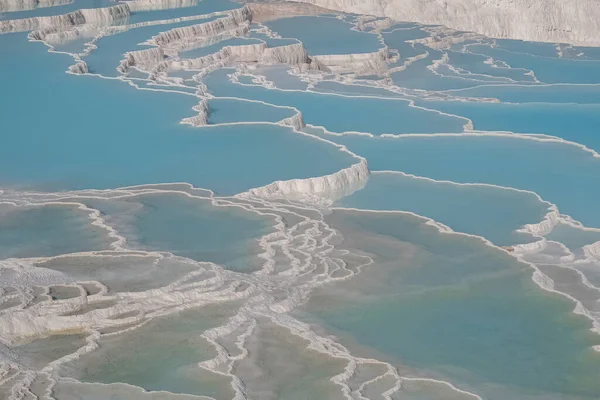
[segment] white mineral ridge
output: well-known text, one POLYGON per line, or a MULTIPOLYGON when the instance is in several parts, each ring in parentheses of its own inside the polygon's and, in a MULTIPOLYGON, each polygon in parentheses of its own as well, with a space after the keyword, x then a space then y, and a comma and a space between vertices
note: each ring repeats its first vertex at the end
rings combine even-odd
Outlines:
POLYGON ((198 105, 192 108, 199 113, 197 115, 192 117, 186 118, 181 121, 182 124, 187 124, 195 127, 207 125, 208 123, 208 117, 210 113, 210 108, 206 99, 202 99, 198 105))
POLYGON ((294 129, 299 131, 305 128, 305 122, 304 122, 302 114, 299 112, 297 112, 292 116, 279 121, 280 124, 293 127, 294 129))
POLYGON ((296 43, 296 44, 267 48, 266 47, 262 56, 263 60, 267 62, 290 64, 292 65, 306 63, 310 63, 308 55, 302 43, 296 43))
POLYGON ((378 74, 376 73, 387 71, 387 61, 389 57, 388 47, 385 47, 377 51, 369 53, 347 54, 323 55, 310 56, 315 60, 326 67, 329 70, 336 73, 348 73, 352 72, 359 73, 369 73, 378 74))
POLYGON ((193 59, 168 60, 163 63, 156 69, 160 71, 170 70, 193 69, 203 70, 209 68, 213 69, 219 67, 230 65, 236 62, 270 64, 277 64, 281 63, 291 65, 300 65, 310 67, 314 63, 308 56, 306 51, 301 43, 297 43, 270 48, 264 43, 233 46, 225 46, 217 52, 209 55, 193 59))
POLYGON ((584 246, 583 248, 585 256, 596 263, 600 263, 600 241, 589 245, 584 246))
POLYGON ((595 0, 425 0, 294 0, 340 11, 388 17, 398 21, 409 21, 427 24, 440 24, 456 30, 475 32, 494 38, 507 38, 534 41, 571 43, 575 45, 592 46, 600 46, 600 2, 595 0))
POLYGON ((147 70, 163 61, 166 56, 161 48, 156 47, 142 50, 129 52, 125 54, 125 59, 121 61, 120 65, 117 68, 120 73, 127 73, 132 66, 137 66, 144 70, 147 70))
POLYGON ((33 17, 24 19, 6 20, 0 21, 0 33, 13 32, 20 32, 33 30, 56 29, 64 29, 80 25, 89 24, 97 26, 103 26, 110 25, 116 22, 122 21, 128 18, 130 14, 129 7, 125 4, 121 4, 108 7, 91 9, 81 9, 66 14, 50 16, 33 17))
POLYGON ((68 4, 73 2, 73 0, 0 0, 0 12, 10 12, 32 10, 37 8, 41 8, 50 7, 68 4))
POLYGON ((76 63, 70 66, 68 70, 69 73, 76 74, 85 74, 89 72, 87 64, 85 61, 80 60, 76 63))
POLYGON ((152 43, 161 46, 167 46, 177 42, 192 42, 202 38, 212 37, 237 28, 241 25, 251 22, 251 12, 249 7, 245 6, 244 7, 230 11, 228 16, 211 21, 184 27, 176 28, 162 33, 152 38, 152 43))
POLYGON ((326 176, 282 181, 277 181, 265 186, 252 189, 240 196, 248 195, 266 198, 275 198, 279 197, 284 198, 307 194, 314 195, 326 195, 330 193, 340 192, 357 185, 369 178, 370 173, 365 159, 361 159, 359 162, 337 172, 326 176))
POLYGON ((28 36, 30 39, 42 41, 50 45, 57 45, 64 44, 77 39, 91 39, 97 36, 98 34, 99 27, 91 25, 83 25, 81 26, 75 26, 66 30, 64 30, 57 28, 50 28, 31 31, 28 36))
POLYGON ((258 55, 262 54, 266 46, 263 42, 259 44, 254 44, 234 46, 224 46, 222 51, 226 56, 234 59, 241 62, 251 62, 256 61, 258 55))
POLYGON ((195 6, 198 4, 198 0, 135 0, 126 2, 132 12, 148 11, 163 10, 175 8, 183 8, 195 6))

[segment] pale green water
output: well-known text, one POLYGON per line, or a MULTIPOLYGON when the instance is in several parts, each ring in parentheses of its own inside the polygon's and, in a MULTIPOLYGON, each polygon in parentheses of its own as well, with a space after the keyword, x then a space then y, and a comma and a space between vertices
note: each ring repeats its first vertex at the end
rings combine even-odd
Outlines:
POLYGON ((84 251, 108 249, 111 241, 105 230, 91 225, 91 221, 88 216, 90 212, 78 210, 78 205, 53 205, 37 207, 16 207, 6 204, 0 204, 0 258, 52 256, 60 254, 84 251))
POLYGON ((211 358, 216 354, 208 342, 200 336, 202 332, 225 322, 226 318, 235 313, 235 304, 205 307, 197 310, 187 311, 153 321, 139 329, 126 334, 100 340, 100 349, 87 357, 85 361, 73 363, 65 367, 64 372, 83 381, 109 383, 123 382, 153 391, 162 390, 178 393, 215 396, 219 398, 231 398, 231 394, 228 379, 211 373, 198 367, 197 363, 211 358))
POLYGON ((150 194, 152 195, 137 196, 123 201, 93 204, 105 213, 111 222, 125 237, 130 248, 145 250, 167 251, 198 261, 214 262, 238 270, 252 270, 257 268, 259 264, 255 256, 263 251, 258 244, 260 237, 272 231, 275 222, 272 217, 250 212, 238 207, 220 207, 212 205, 210 200, 188 197, 181 194, 150 194))
POLYGON ((600 372, 600 355, 590 348, 600 340, 589 331, 590 323, 585 319, 572 314, 573 305, 560 297, 541 291, 530 279, 532 270, 503 253, 483 245, 479 241, 462 237, 440 234, 432 227, 425 226, 416 218, 399 215, 344 212, 337 211, 328 219, 345 234, 347 246, 376 255, 376 265, 367 268, 355 279, 318 291, 304 309, 305 317, 325 324, 346 343, 354 343, 418 374, 449 379, 454 383, 483 395, 489 399, 522 398, 549 399, 596 399, 600 389, 597 377, 600 372))
POLYGON ((250 353, 249 358, 242 361, 237 369, 237 373, 246 384, 251 398, 292 400, 315 399, 343 399, 339 389, 328 379, 343 372, 346 362, 342 359, 335 359, 307 348, 308 342, 291 335, 287 329, 268 324, 258 326, 258 331, 249 341, 248 346, 250 353))

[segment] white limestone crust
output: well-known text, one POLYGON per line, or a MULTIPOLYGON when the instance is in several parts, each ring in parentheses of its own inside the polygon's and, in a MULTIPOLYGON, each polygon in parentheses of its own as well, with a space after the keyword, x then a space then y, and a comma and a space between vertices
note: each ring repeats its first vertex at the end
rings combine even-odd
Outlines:
POLYGON ((72 74, 85 74, 89 72, 87 64, 85 61, 80 60, 74 64, 69 67, 68 72, 72 74))
POLYGON ((495 38, 506 38, 546 42, 558 42, 586 46, 600 46, 600 3, 596 0, 499 0, 495 1, 489 0, 296 0, 296 1, 340 11, 387 17, 400 21, 409 21, 427 24, 438 24, 457 30, 474 32, 495 38))
POLYGON ((198 4, 198 0, 136 0, 132 1, 128 1, 127 3, 129 7, 132 12, 149 11, 163 10, 175 8, 182 8, 195 6, 198 4))
POLYGON ((160 72, 172 70, 192 69, 203 70, 219 68, 232 65, 236 63, 285 64, 297 66, 301 66, 302 68, 319 69, 319 64, 309 57, 301 42, 298 43, 270 48, 264 43, 254 43, 249 45, 225 46, 217 52, 202 57, 191 59, 175 59, 165 61, 155 68, 160 72))
POLYGON ((0 0, 0 12, 11 12, 32 10, 38 8, 42 8, 58 6, 72 3, 74 0, 0 0))
POLYGON ((387 63, 389 58, 388 48, 385 47, 377 51, 369 53, 349 54, 321 55, 310 56, 315 60, 326 67, 329 71, 337 73, 379 74, 387 71, 388 67, 387 63))
POLYGON ((137 66, 144 70, 149 70, 164 60, 165 55, 162 49, 158 47, 152 48, 142 50, 129 52, 125 54, 125 59, 121 61, 120 65, 116 69, 122 73, 127 73, 132 66, 137 66))
POLYGON ((173 47, 175 43, 183 44, 195 41, 202 38, 216 36, 227 31, 233 30, 243 24, 248 24, 251 20, 251 12, 249 7, 244 7, 231 11, 228 16, 210 21, 198 24, 172 29, 153 37, 149 43, 161 46, 168 46, 173 47))
POLYGON ((301 195, 321 195, 343 191, 349 187, 356 186, 368 179, 370 174, 367 163, 365 159, 361 159, 358 163, 329 175, 302 179, 297 179, 282 181, 276 181, 268 185, 252 189, 247 192, 239 195, 243 197, 247 195, 265 198, 286 198, 301 195))
POLYGON ((75 26, 87 24, 98 26, 105 26, 126 20, 130 15, 130 10, 127 4, 119 4, 110 7, 90 9, 81 9, 65 14, 59 15, 34 17, 22 19, 6 20, 0 21, 0 33, 15 32, 21 32, 34 30, 55 29, 66 29, 75 26))

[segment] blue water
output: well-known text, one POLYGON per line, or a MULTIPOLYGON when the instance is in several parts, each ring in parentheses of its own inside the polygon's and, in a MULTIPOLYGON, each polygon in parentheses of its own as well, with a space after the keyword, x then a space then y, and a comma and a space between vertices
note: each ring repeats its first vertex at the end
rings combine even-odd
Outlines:
POLYGON ((163 24, 147 26, 132 29, 113 35, 103 37, 96 41, 97 48, 83 59, 87 64, 90 72, 109 77, 115 77, 121 75, 116 69, 124 58, 124 54, 129 51, 136 51, 150 48, 150 46, 140 44, 162 32, 181 27, 193 25, 217 19, 219 17, 211 17, 206 19, 187 21, 170 24, 163 24))
POLYGON ((110 0, 75 0, 70 3, 58 6, 48 7, 39 7, 32 10, 20 11, 5 13, 0 13, 1 19, 18 19, 34 17, 49 16, 64 14, 80 9, 93 8, 99 8, 114 5, 115 3, 110 0))
POLYGON ((473 390, 491 400, 512 398, 569 399, 596 399, 600 388, 597 376, 600 371, 600 355, 589 348, 600 340, 589 331, 590 323, 571 314, 572 304, 560 297, 542 292, 530 280, 531 270, 508 255, 488 247, 473 239, 442 234, 415 218, 388 214, 361 214, 337 212, 329 218, 358 249, 377 254, 376 264, 367 268, 355 282, 351 280, 318 290, 304 309, 303 317, 323 324, 350 346, 360 345, 363 355, 370 350, 394 364, 426 372, 428 376, 449 379, 460 387, 473 390))
POLYGON ((10 175, 1 177, 0 184, 33 186, 48 189, 110 188, 135 184, 182 181, 213 189, 222 194, 233 194, 277 180, 318 176, 335 172, 356 162, 352 157, 323 142, 304 136, 293 134, 291 128, 268 125, 223 126, 197 129, 179 124, 179 120, 194 114, 192 108, 198 101, 196 97, 178 94, 139 91, 119 81, 98 79, 94 77, 74 77, 63 73, 71 62, 68 57, 49 56, 41 44, 31 44, 24 48, 25 34, 0 36, 0 44, 7 56, 3 68, 11 77, 0 100, 5 132, 12 132, 0 149, 0 169, 13 171, 10 175), (21 111, 35 108, 37 118, 31 118, 21 111), (99 113, 107 116, 111 118, 99 118, 99 113))
POLYGON ((216 124, 238 122, 277 122, 297 114, 293 109, 285 108, 280 108, 257 102, 246 101, 233 99, 210 99, 209 104, 210 111, 209 118, 209 124, 216 124))
MULTIPOLYGON (((394 21, 394 24, 387 29, 383 29, 381 33, 388 33, 397 30, 412 30, 415 28, 419 28, 419 29, 424 26, 418 23, 412 22, 400 21, 402 22, 396 21, 394 21)), ((379 19, 384 19, 382 18, 376 18, 379 19)))
POLYGON ((439 66, 436 70, 437 73, 449 78, 461 79, 476 82, 480 84, 489 84, 501 82, 513 82, 507 78, 503 77, 498 77, 491 75, 480 73, 471 73, 467 70, 462 71, 460 70, 454 70, 451 65, 444 64, 439 66))
POLYGON ((177 70, 175 71, 168 71, 168 76, 171 77, 179 77, 184 79, 185 80, 184 84, 196 87, 197 86, 197 82, 193 81, 192 78, 199 73, 198 72, 197 70, 177 70))
MULTIPOLYGON (((200 0, 196 6, 162 10, 154 10, 138 12, 133 12, 127 21, 130 24, 141 22, 162 20, 206 14, 214 12, 223 11, 239 8, 239 4, 226 0, 200 0)), ((26 11, 14 12, 4 14, 5 19, 15 19, 65 14, 80 9, 84 9, 106 7, 116 5, 116 2, 109 0, 75 0, 74 2, 64 5, 52 7, 44 7, 26 11)))
POLYGON ((261 68, 257 71, 252 72, 256 74, 265 76, 267 80, 274 83, 277 88, 288 90, 306 90, 308 85, 307 83, 299 79, 299 78, 288 73, 290 67, 286 66, 269 66, 261 68))
POLYGON ((528 42, 527 41, 503 39, 496 39, 494 42, 497 47, 510 51, 529 54, 537 56, 545 57, 558 58, 557 45, 552 43, 528 42))
MULTIPOLYGON (((298 39, 290 38, 273 38, 261 32, 251 31, 249 36, 250 38, 260 40, 267 44, 268 47, 275 47, 299 43, 298 39)), ((257 30, 260 27, 254 24, 251 26, 257 30)))
POLYGON ((600 87, 597 85, 587 85, 558 84, 554 85, 489 85, 465 89, 453 92, 454 95, 468 97, 479 97, 494 98, 503 102, 518 103, 574 103, 579 104, 600 103, 600 87))
POLYGON ((554 228, 549 234, 544 236, 549 240, 557 241, 564 244, 566 246, 573 252, 577 254, 581 254, 581 248, 586 245, 592 244, 600 240, 600 231, 586 230, 576 228, 567 224, 559 223, 554 228))
POLYGON ((92 37, 82 37, 82 38, 64 42, 62 43, 53 43, 52 46, 56 51, 69 53, 72 54, 78 54, 83 53, 87 46, 85 45, 93 39, 92 37))
POLYGON ((411 28, 407 28, 400 24, 392 26, 389 30, 381 32, 386 44, 391 48, 400 50, 403 46, 407 45, 407 41, 426 38, 430 35, 421 29, 421 26, 414 24, 408 24, 415 26, 411 28))
POLYGON ((493 48, 488 45, 481 45, 468 46, 468 51, 483 54, 492 57, 496 60, 500 60, 504 61, 514 68, 526 68, 534 71, 536 76, 541 82, 548 83, 600 83, 600 76, 597 72, 600 67, 600 61, 593 61, 575 60, 537 56, 523 53, 519 53, 499 48, 493 48))
POLYGON ((316 92, 331 93, 360 96, 389 97, 397 97, 404 98, 404 96, 386 89, 379 87, 347 84, 331 81, 320 81, 311 90, 316 92))
POLYGON ((450 114, 463 116, 472 120, 475 129, 490 131, 505 131, 519 133, 545 134, 559 137, 569 141, 581 144, 600 152, 600 136, 597 131, 600 124, 600 105, 594 104, 565 104, 543 103, 509 104, 484 103, 480 102, 453 102, 449 101, 433 102, 416 102, 421 106, 442 111, 450 114))
POLYGON ((508 137, 414 137, 408 137, 397 139, 344 136, 330 139, 347 146, 352 151, 367 158, 371 170, 394 170, 440 180, 449 180, 462 183, 486 183, 533 191, 539 194, 543 199, 558 205, 560 211, 582 222, 587 226, 600 227, 600 216, 596 210, 600 187, 597 183, 600 170, 600 160, 574 146, 558 143, 547 143, 508 137))
POLYGON ((285 18, 267 22, 264 24, 284 38, 294 38, 300 40, 310 55, 342 54, 367 53, 376 51, 383 46, 379 41, 376 35, 357 31, 350 30, 352 25, 334 18, 319 16, 298 16, 300 17, 285 18), (310 25, 310 29, 305 28, 310 25))
POLYGON ((462 132, 465 120, 434 113, 409 106, 409 102, 405 100, 389 100, 373 98, 358 98, 328 95, 296 91, 289 92, 254 86, 241 86, 230 83, 226 75, 232 72, 225 70, 219 70, 205 77, 204 81, 213 95, 222 97, 227 96, 244 98, 263 101, 277 105, 285 105, 295 107, 301 110, 306 123, 323 126, 330 131, 342 133, 348 131, 368 132, 376 135, 385 133, 398 134, 403 133, 462 132), (331 110, 336 110, 334 115, 331 110))
POLYGON ((432 65, 433 60, 438 60, 442 58, 442 54, 440 51, 431 49, 419 44, 415 44, 415 48, 418 54, 429 53, 429 57, 415 61, 404 70, 399 72, 395 72, 390 75, 395 85, 402 87, 411 89, 434 90, 443 90, 458 89, 477 86, 482 82, 465 78, 451 77, 437 75, 427 68, 432 65))
MULTIPOLYGON (((525 74, 530 71, 524 69, 508 68, 500 68, 484 62, 488 60, 488 57, 467 53, 448 51, 447 53, 449 57, 449 64, 455 67, 463 69, 473 74, 480 74, 473 77, 475 79, 486 79, 486 77, 481 75, 488 75, 494 77, 498 80, 507 80, 533 82, 534 78, 531 76, 525 74)), ((467 75, 463 75, 463 77, 470 77, 467 75)), ((487 77, 488 80, 492 78, 487 77)))
POLYGON ((540 202, 535 195, 483 186, 463 186, 420 179, 397 174, 374 172, 370 178, 366 187, 343 199, 339 203, 344 207, 380 210, 394 210, 407 211, 431 218, 448 226, 455 231, 467 233, 485 237, 496 245, 509 245, 531 241, 532 239, 515 231, 527 223, 539 223, 547 212, 547 205, 540 202), (444 199, 443 203, 438 199, 444 199))
POLYGON ((580 52, 584 53, 584 57, 595 60, 599 60, 600 62, 600 47, 580 47, 574 46, 574 51, 576 52, 580 52))
POLYGON ((383 39, 385 43, 389 48, 398 50, 400 54, 400 64, 403 63, 405 59, 424 53, 424 51, 420 51, 405 41, 418 39, 427 37, 429 34, 418 28, 412 28, 414 29, 398 30, 394 30, 382 33, 383 39))

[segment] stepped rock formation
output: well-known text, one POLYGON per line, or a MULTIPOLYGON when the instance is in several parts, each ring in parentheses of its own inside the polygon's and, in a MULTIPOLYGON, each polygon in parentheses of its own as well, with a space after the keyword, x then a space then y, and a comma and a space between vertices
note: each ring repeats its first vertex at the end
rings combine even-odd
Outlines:
POLYGON ((205 98, 200 101, 201 102, 192 109, 199 113, 195 116, 186 118, 181 121, 181 124, 185 124, 190 125, 195 127, 207 125, 208 123, 208 117, 210 112, 210 108, 208 104, 208 100, 205 98))
POLYGON ((109 7, 90 9, 81 9, 66 14, 50 16, 44 16, 27 18, 23 19, 7 20, 0 21, 0 33, 15 32, 20 32, 33 30, 54 29, 64 29, 80 25, 88 24, 100 26, 110 25, 127 19, 130 15, 130 10, 127 4, 120 4, 109 7))
POLYGON ((284 181, 276 181, 268 185, 261 187, 252 189, 246 193, 241 194, 242 197, 250 195, 253 196, 267 198, 284 198, 305 195, 321 195, 349 190, 364 183, 368 178, 370 174, 366 159, 361 159, 358 163, 329 175, 303 179, 296 179, 284 181))
POLYGON ((253 15, 253 20, 257 22, 264 22, 280 18, 283 18, 293 16, 300 16, 324 14, 332 12, 330 10, 304 3, 293 2, 289 3, 280 3, 262 2, 260 3, 248 3, 247 5, 251 8, 253 15))
POLYGON ((174 8, 182 8, 195 6, 198 4, 198 0, 136 0, 132 1, 128 1, 127 4, 129 7, 131 12, 150 11, 171 9, 174 8))
POLYGON ((596 0, 574 0, 570 1, 556 0, 385 0, 295 0, 334 10, 392 18, 398 21, 407 21, 443 25, 456 30, 474 32, 495 38, 506 38, 546 42, 558 42, 586 46, 600 46, 600 2, 596 0))
POLYGON ((68 4, 73 2, 73 0, 0 0, 0 12, 11 12, 32 10, 38 8, 52 7, 62 5, 68 4))
POLYGON ((72 65, 68 68, 68 72, 74 74, 85 74, 89 72, 88 67, 86 62, 82 61, 78 61, 78 62, 72 65))
POLYGON ((250 8, 246 6, 244 7, 230 11, 228 16, 199 24, 172 29, 153 37, 150 43, 160 46, 166 46, 173 47, 175 43, 182 44, 196 41, 203 38, 216 36, 223 33, 239 28, 240 26, 251 22, 252 14, 250 8))
POLYGON ((313 59, 325 66, 332 72, 337 73, 371 73, 375 74, 387 71, 387 61, 389 57, 389 52, 387 46, 377 51, 369 53, 349 54, 324 55, 312 56, 313 59))
POLYGON ((217 69, 229 66, 238 63, 281 64, 286 64, 299 67, 303 69, 324 70, 328 68, 313 58, 309 57, 301 42, 287 45, 270 48, 264 43, 255 43, 247 45, 225 46, 220 50, 216 52, 202 57, 190 59, 181 59, 177 58, 169 59, 159 63, 150 71, 159 75, 168 71, 187 70, 200 70, 198 78, 217 69))
POLYGON ((127 73, 132 66, 138 66, 142 69, 148 69, 164 60, 165 54, 161 48, 151 48, 143 50, 132 51, 125 54, 125 59, 121 61, 120 65, 116 69, 122 73, 127 73))

